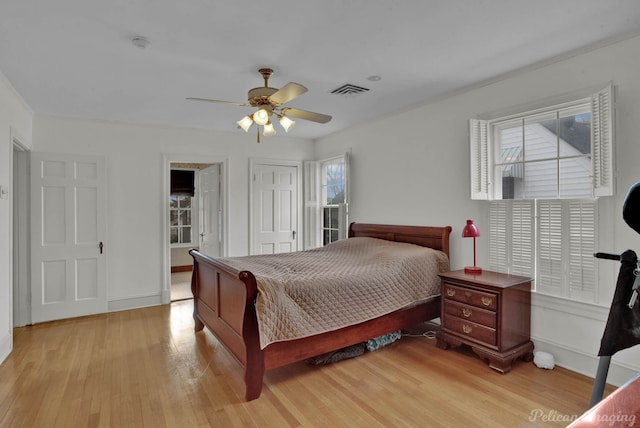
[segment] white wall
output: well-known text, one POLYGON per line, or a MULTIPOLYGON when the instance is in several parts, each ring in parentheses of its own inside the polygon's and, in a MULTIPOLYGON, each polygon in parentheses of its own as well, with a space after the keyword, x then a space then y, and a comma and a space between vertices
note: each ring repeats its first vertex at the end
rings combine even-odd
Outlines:
POLYGON ((35 151, 46 152, 103 155, 107 162, 107 237, 104 242, 108 259, 107 264, 109 308, 113 310, 160 303, 163 284, 163 212, 166 208, 166 199, 162 193, 163 171, 163 155, 199 158, 217 156, 228 158, 229 218, 228 256, 248 255, 249 157, 294 160, 312 159, 313 153, 313 142, 305 139, 268 137, 257 145, 254 135, 241 132, 221 133, 165 127, 91 121, 36 115, 34 119, 33 139, 35 151))
MULTIPOLYGON (((32 122, 32 113, 20 96, 0 72, 0 186, 9 190, 12 183, 12 155, 14 138, 19 138, 20 142, 28 148, 31 140, 32 122)), ((12 242, 12 193, 10 190, 6 199, 0 199, 0 363, 4 360, 12 348, 12 332, 13 328, 12 311, 12 242)))
POLYGON ((193 264, 193 260, 191 256, 188 252, 192 247, 175 247, 171 249, 171 257, 170 255, 171 266, 174 267, 189 266, 193 264))
MULTIPOLYGON (((469 171, 468 118, 505 110, 612 82, 617 86, 617 123, 616 130, 617 196, 600 199, 599 247, 602 251, 619 252, 634 247, 640 255, 640 237, 622 221, 621 208, 626 191, 631 184, 640 180, 640 147, 638 143, 640 116, 640 36, 544 65, 540 65, 432 103, 416 107, 321 139, 316 142, 317 157, 351 148, 351 194, 350 221, 424 225, 453 225, 451 241, 451 268, 459 269, 472 263, 472 245, 460 237, 466 218, 474 219, 482 232, 488 230, 488 203, 469 200, 469 171)), ((553 352, 558 363, 575 370, 593 375, 597 364, 596 356, 612 296, 618 265, 604 261, 600 263, 601 300, 598 305, 584 305, 538 295, 534 296, 532 312, 532 336, 537 349, 553 352)), ((615 355, 609 379, 618 385, 640 369, 640 346, 615 355)), ((482 236, 478 239, 479 265, 487 264, 487 240, 482 236)))

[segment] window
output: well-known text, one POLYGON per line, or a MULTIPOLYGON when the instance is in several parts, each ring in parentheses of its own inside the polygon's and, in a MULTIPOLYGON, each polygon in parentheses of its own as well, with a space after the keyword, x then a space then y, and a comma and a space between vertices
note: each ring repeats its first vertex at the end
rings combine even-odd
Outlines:
POLYGON ((305 203, 305 249, 312 248, 327 244, 347 237, 348 228, 347 211, 349 196, 348 170, 349 160, 348 153, 341 156, 329 158, 322 161, 311 161, 305 162, 305 181, 304 185, 305 203))
POLYGON ((341 231, 345 225, 342 219, 344 215, 345 205, 346 178, 345 173, 345 157, 338 158, 322 162, 322 180, 321 184, 322 200, 322 227, 323 245, 333 242, 345 237, 341 231))
POLYGON ((613 88, 610 86, 590 97, 517 115, 489 120, 470 120, 471 157, 471 199, 489 199, 489 265, 492 270, 534 277, 536 291, 577 300, 593 302, 596 298, 596 264, 592 255, 597 249, 597 197, 613 195, 613 88))
POLYGON ((170 195, 170 242, 172 245, 177 244, 192 244, 192 213, 193 199, 191 196, 181 195, 170 195))
POLYGON ((590 104, 586 103, 541 114, 526 116, 513 120, 502 121, 492 124, 492 135, 494 139, 495 160, 494 165, 495 199, 580 198, 588 198, 593 196, 591 178, 591 123, 590 104))
POLYGON ((488 120, 470 120, 471 176, 471 199, 499 200, 503 199, 576 198, 586 198, 613 195, 613 88, 610 86, 590 97, 559 105, 507 117, 488 120))

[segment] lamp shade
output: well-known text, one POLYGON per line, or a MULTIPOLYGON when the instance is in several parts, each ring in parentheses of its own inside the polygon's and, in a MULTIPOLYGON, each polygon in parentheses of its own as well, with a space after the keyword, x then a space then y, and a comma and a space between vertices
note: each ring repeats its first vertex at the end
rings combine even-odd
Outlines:
POLYGON ((241 120, 237 122, 238 126, 239 126, 246 132, 248 132, 249 128, 252 126, 253 122, 253 121, 250 116, 246 116, 241 119, 241 120))
POLYGON ((272 136, 276 134, 276 131, 271 121, 268 121, 264 126, 263 135, 266 136, 272 136))
POLYGON ((253 114, 253 119, 256 124, 261 125, 265 125, 269 120, 269 113, 266 109, 262 108, 261 108, 253 114))
POLYGON ((466 225, 463 229, 462 233, 462 237, 479 237, 480 233, 477 227, 473 222, 473 220, 466 220, 466 225))
POLYGON ((287 133, 295 124, 295 121, 294 121, 289 118, 285 116, 280 116, 279 119, 280 124, 287 133))

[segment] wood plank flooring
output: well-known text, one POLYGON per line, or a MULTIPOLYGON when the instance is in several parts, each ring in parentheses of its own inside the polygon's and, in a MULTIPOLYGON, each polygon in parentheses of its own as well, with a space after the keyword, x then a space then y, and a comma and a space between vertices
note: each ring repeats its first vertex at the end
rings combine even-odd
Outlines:
POLYGON ((250 402, 243 402, 244 388, 241 368, 209 332, 193 333, 192 300, 169 305, 52 322, 14 330, 14 351, 0 367, 0 427, 404 427, 502 427, 563 426, 586 410, 593 380, 561 368, 549 371, 536 368, 533 363, 517 362, 510 374, 500 375, 471 353, 463 349, 445 351, 435 347, 435 340, 406 337, 383 349, 328 366, 316 367, 303 362, 268 371, 261 398, 250 402))

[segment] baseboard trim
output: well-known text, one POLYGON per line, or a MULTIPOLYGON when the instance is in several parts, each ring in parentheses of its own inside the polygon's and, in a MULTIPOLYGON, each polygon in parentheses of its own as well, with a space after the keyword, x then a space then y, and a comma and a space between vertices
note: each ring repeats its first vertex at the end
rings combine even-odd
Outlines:
POLYGON ((193 267, 193 265, 186 265, 184 266, 172 266, 171 269, 171 273, 184 272, 188 272, 192 271, 193 267))
POLYGON ((139 296, 109 300, 108 305, 108 311, 111 312, 141 308, 146 307, 162 305, 163 303, 162 298, 162 294, 153 294, 155 295, 139 296))
MULTIPOLYGON (((555 360, 556 365, 581 374, 594 378, 598 365, 599 357, 591 355, 575 350, 569 349, 565 346, 547 341, 543 339, 531 337, 535 347, 535 351, 542 351, 547 352, 553 355, 555 360)), ((633 367, 621 364, 616 361, 614 356, 611 361, 607 378, 607 383, 619 387, 635 376, 640 372, 640 367, 633 367)))
POLYGON ((2 364, 12 351, 12 333, 9 333, 0 344, 0 364, 2 364))

